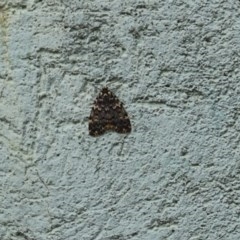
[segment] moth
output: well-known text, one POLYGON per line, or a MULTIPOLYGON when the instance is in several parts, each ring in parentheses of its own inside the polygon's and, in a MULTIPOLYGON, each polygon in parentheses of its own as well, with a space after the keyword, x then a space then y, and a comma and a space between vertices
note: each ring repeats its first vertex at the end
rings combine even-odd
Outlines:
POLYGON ((118 133, 131 133, 131 125, 130 120, 126 111, 123 106, 123 103, 106 87, 104 87, 99 94, 94 102, 89 119, 89 134, 92 136, 97 136, 101 135, 110 130, 115 131, 118 133))

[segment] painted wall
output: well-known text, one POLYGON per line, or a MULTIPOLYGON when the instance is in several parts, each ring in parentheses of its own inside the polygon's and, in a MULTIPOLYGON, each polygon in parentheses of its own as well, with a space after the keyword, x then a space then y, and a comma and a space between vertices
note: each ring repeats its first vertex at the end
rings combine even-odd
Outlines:
POLYGON ((240 1, 163 1, 155 0, 143 1, 95 0, 91 1, 23 0, 10 0, 0 2, 0 240, 180 240, 204 240, 209 239, 240 240, 240 114, 240 1), (88 131, 88 119, 92 105, 100 89, 106 85, 123 101, 132 123, 132 134, 125 135, 109 132, 99 137, 90 137, 88 131))

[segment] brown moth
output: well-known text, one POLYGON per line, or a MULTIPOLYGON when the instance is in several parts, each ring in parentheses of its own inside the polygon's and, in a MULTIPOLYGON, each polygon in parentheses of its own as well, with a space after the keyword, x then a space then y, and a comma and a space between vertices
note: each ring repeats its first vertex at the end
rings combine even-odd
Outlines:
POLYGON ((99 94, 94 102, 89 119, 89 134, 92 136, 98 136, 104 133, 109 130, 115 131, 118 133, 127 133, 131 132, 131 124, 128 115, 123 106, 123 103, 106 87, 104 87, 99 94))

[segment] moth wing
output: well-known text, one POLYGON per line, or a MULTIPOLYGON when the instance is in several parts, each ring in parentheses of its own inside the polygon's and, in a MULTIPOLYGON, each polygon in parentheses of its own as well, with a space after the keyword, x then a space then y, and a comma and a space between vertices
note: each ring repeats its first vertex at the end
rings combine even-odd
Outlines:
POLYGON ((93 108, 90 115, 89 120, 89 134, 92 136, 98 136, 104 133, 105 132, 105 128, 104 130, 103 124, 100 118, 99 117, 99 112, 95 109, 93 108))
POLYGON ((102 134, 108 130, 113 130, 119 133, 129 133, 131 130, 131 125, 130 120, 125 109, 124 109, 123 105, 113 93, 107 88, 103 88, 99 95, 96 99, 89 118, 89 134, 92 136, 98 136, 102 134))

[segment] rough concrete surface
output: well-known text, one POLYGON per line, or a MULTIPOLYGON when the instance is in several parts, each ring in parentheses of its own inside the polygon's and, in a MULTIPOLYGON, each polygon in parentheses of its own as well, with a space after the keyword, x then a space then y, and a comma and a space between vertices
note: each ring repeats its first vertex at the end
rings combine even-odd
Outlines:
POLYGON ((0 222, 0 240, 200 240, 240 240, 240 73, 240 1, 187 1, 175 0, 169 1, 151 0, 145 1, 95 0, 91 1, 63 0, 1 0, 0 5, 0 222), (133 129, 130 135, 121 135, 111 131, 97 138, 88 135, 88 119, 93 101, 103 86, 108 86, 124 103, 131 120, 133 129))

